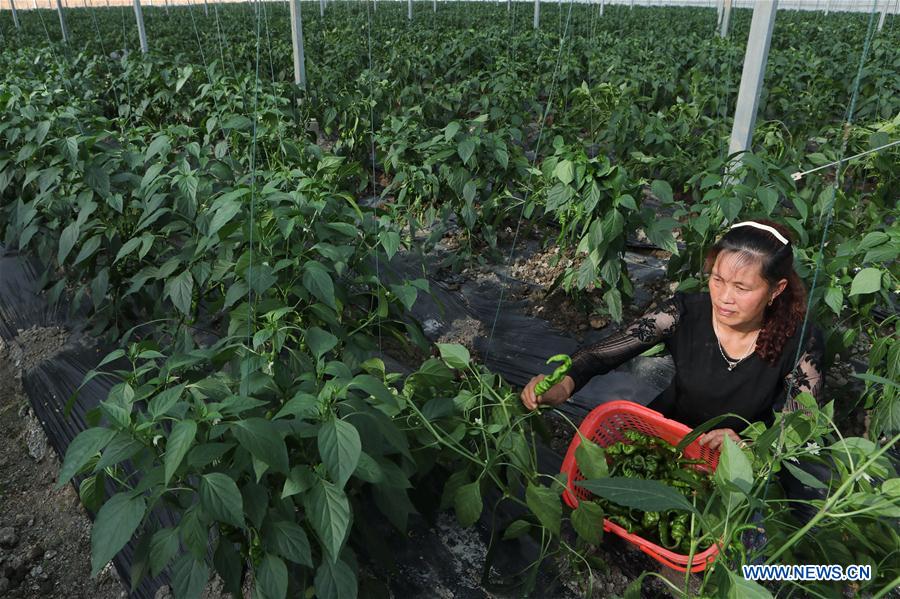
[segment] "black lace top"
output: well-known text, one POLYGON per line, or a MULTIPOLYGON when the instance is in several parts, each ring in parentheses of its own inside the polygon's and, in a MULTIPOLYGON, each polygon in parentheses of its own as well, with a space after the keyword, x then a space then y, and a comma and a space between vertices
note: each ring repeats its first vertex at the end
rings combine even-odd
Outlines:
MULTIPOLYGON (((822 365, 824 345, 822 332, 808 322, 803 351, 795 367, 801 326, 787 342, 775 367, 754 353, 730 371, 720 352, 712 324, 712 308, 709 293, 675 293, 672 298, 650 309, 642 316, 623 330, 594 345, 579 349, 572 357, 573 362, 569 374, 574 379, 576 391, 585 385, 591 377, 607 372, 663 341, 675 361, 676 373, 671 383, 649 406, 668 417, 693 427, 713 417, 730 412, 740 415, 751 422, 760 421, 771 424, 775 413, 786 406, 789 411, 800 407, 794 400, 801 392, 810 392, 819 402, 824 380, 822 365), (789 382, 793 382, 790 398, 786 397, 789 382)), ((740 432, 746 424, 733 416, 721 422, 716 428, 731 428, 740 432)))

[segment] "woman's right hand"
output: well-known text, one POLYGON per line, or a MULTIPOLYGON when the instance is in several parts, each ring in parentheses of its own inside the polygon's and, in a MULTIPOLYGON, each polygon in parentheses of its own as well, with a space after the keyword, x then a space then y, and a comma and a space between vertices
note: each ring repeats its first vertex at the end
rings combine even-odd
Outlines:
POLYGON ((575 384, 573 379, 569 375, 565 376, 563 380, 550 388, 547 392, 540 396, 535 396, 535 386, 546 377, 542 373, 531 379, 522 392, 520 396, 522 402, 525 407, 530 410, 534 410, 540 405, 558 406, 568 400, 574 391, 575 384))

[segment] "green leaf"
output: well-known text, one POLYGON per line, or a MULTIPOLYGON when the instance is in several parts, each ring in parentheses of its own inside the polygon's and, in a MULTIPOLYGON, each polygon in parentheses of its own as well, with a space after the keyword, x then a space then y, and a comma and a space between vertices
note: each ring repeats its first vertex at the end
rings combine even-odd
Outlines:
POLYGON ((208 226, 207 235, 212 238, 241 211, 241 204, 233 200, 229 200, 221 203, 216 210, 208 226))
POLYGON ((441 358, 452 368, 460 370, 464 370, 468 367, 471 358, 468 349, 459 344, 454 344, 436 343, 441 355, 441 358))
POLYGON ((99 511, 93 525, 91 536, 91 557, 92 569, 91 576, 96 576, 106 565, 125 545, 131 538, 142 521, 147 506, 142 496, 132 497, 130 493, 118 493, 109 499, 99 511))
POLYGON ((645 511, 662 511, 670 509, 678 509, 694 511, 693 506, 687 501, 683 495, 671 487, 658 481, 619 477, 612 477, 576 482, 577 485, 597 495, 620 505, 645 511))
POLYGON ((851 297, 857 295, 878 292, 881 288, 881 281, 882 273, 880 269, 871 267, 863 269, 855 275, 851 285, 851 290, 849 294, 851 297))
POLYGON ((384 474, 380 466, 376 460, 364 452, 361 452, 359 462, 353 474, 362 480, 371 483, 378 483, 384 481, 384 474))
POLYGON ((604 300, 606 301, 607 307, 612 318, 617 322, 621 322, 623 314, 622 301, 621 294, 618 289, 609 289, 604 295, 604 300))
POLYGON ((510 524, 504 532, 503 536, 503 540, 509 540, 521 537, 529 531, 532 524, 524 520, 516 520, 510 524))
POLYGON ((572 513, 571 520, 573 527, 580 538, 593 545, 597 545, 602 541, 604 520, 604 511, 598 504, 585 500, 579 502, 578 506, 572 513))
POLYGON ((168 281, 166 287, 166 293, 171 299, 176 308, 183 314, 190 316, 194 281, 189 270, 185 270, 176 277, 168 281))
POLYGON ((83 244, 73 264, 77 265, 91 256, 100 246, 102 239, 102 235, 94 235, 83 244))
POLYGON ((76 243, 79 235, 79 225, 77 221, 73 221, 63 230, 60 236, 57 257, 58 264, 62 265, 76 243))
POLYGON ((293 522, 283 521, 267 523, 262 532, 262 543, 266 550, 298 564, 310 567, 314 566, 310 545, 307 536, 302 527, 293 522))
POLYGON ((832 310, 835 314, 839 315, 843 305, 843 290, 838 287, 828 287, 826 291, 824 301, 832 310))
POLYGON ((388 260, 391 260, 400 247, 401 241, 400 235, 395 231, 384 231, 379 234, 380 242, 386 253, 388 260))
POLYGON ((97 193, 100 197, 105 198, 109 195, 110 189, 110 181, 109 174, 102 168, 96 165, 89 165, 85 171, 85 183, 97 193))
POLYGON ((307 344, 317 359, 321 358, 324 354, 336 347, 338 343, 337 337, 317 327, 310 327, 306 332, 305 339, 307 344))
POLYGON ((165 484, 169 482, 181 463, 184 457, 193 444, 197 428, 196 422, 189 420, 181 420, 174 425, 171 433, 168 438, 166 446, 166 452, 164 457, 165 475, 165 484))
POLYGON ((457 152, 464 164, 468 163, 469 159, 474 152, 475 148, 475 143, 469 136, 457 145, 457 152))
POLYGON ((470 180, 465 183, 463 190, 463 197, 466 202, 470 203, 474 200, 477 191, 477 187, 475 181, 470 180))
POLYGON ((331 478, 339 488, 343 488, 356 468, 359 461, 361 450, 361 443, 359 435, 355 427, 351 424, 337 418, 332 418, 321 426, 317 439, 319 452, 331 478))
POLYGON ((162 134, 152 140, 147 149, 144 156, 144 161, 145 163, 158 154, 164 157, 168 153, 171 146, 169 136, 162 134))
POLYGON ((314 582, 317 599, 356 599, 358 588, 357 578, 352 568, 340 559, 333 564, 324 559, 317 571, 314 582))
POLYGON ((222 122, 222 129, 249 130, 253 123, 248 117, 241 115, 232 115, 222 122))
POLYGON ((459 487, 456 491, 454 498, 454 507, 458 519, 461 526, 465 528, 470 526, 477 522, 483 510, 483 502, 480 489, 480 483, 477 481, 459 487))
POLYGON ((175 556, 179 548, 178 534, 176 530, 172 528, 164 528, 155 532, 151 540, 149 557, 150 567, 150 572, 152 577, 158 576, 175 556))
POLYGON ((243 505, 242 496, 234 480, 225 474, 218 473, 203 474, 200 485, 200 504, 205 514, 220 522, 230 524, 238 528, 244 528, 243 505))
POLYGON ((727 599, 772 599, 771 593, 764 587, 754 581, 748 580, 726 568, 729 578, 730 584, 727 595, 727 599))
POLYGON ((287 568, 284 562, 279 558, 268 553, 263 559, 260 565, 255 571, 256 578, 255 595, 256 599, 283 599, 287 596, 288 580, 287 568))
POLYGON ((276 426, 271 421, 261 418, 252 418, 235 422, 232 426, 232 430, 241 445, 259 460, 281 472, 287 474, 289 470, 286 445, 276 426))
POLYGON ((565 185, 569 185, 574 179, 575 172, 574 165, 571 160, 565 159, 558 162, 553 172, 554 177, 555 177, 565 185))
POLYGON ((661 180, 654 180, 651 185, 651 192, 664 204, 669 204, 674 202, 673 190, 668 182, 661 180))
POLYGON ((163 391, 154 396, 150 401, 148 405, 148 411, 154 421, 166 414, 178 402, 185 387, 183 383, 163 391))
POLYGON ((526 502, 528 506, 536 516, 541 524, 552 532, 557 536, 559 535, 562 515, 562 508, 559 494, 548 487, 540 486, 529 483, 526 492, 526 502))
POLYGON ((244 597, 241 588, 241 581, 243 565, 243 560, 236 550, 233 543, 225 537, 220 536, 213 558, 213 563, 216 571, 222 579, 224 584, 224 589, 227 593, 231 593, 232 597, 239 598, 244 597))
POLYGON ((55 488, 60 488, 68 482, 86 465, 89 460, 99 452, 112 440, 116 433, 114 430, 96 427, 85 430, 78 434, 68 446, 62 466, 59 472, 59 479, 55 488))
POLYGON ((135 250, 141 244, 142 239, 137 237, 129 240, 121 247, 114 260, 114 264, 135 250))
POLYGON ((349 503, 346 496, 342 490, 327 480, 318 478, 309 491, 303 498, 309 520, 320 541, 321 545, 328 560, 333 563, 337 561, 342 546, 349 529, 351 514, 349 503))
POLYGON ((332 308, 337 309, 333 282, 327 270, 320 263, 313 261, 308 261, 305 265, 303 277, 303 286, 318 299, 327 305, 332 308))
POLYGON ((580 471, 585 479, 594 479, 607 477, 609 473, 607 462, 603 448, 585 437, 582 437, 580 443, 575 452, 576 462, 580 471))
POLYGON ((722 444, 717 468, 714 477, 717 483, 721 484, 725 482, 732 484, 745 493, 749 493, 753 483, 753 475, 751 463, 744 453, 730 437, 725 436, 722 444))
POLYGON ((456 121, 451 121, 444 129, 444 136, 446 142, 452 140, 461 127, 460 123, 456 121))
POLYGON ((896 498, 900 498, 900 478, 892 478, 885 481, 882 485, 882 493, 889 497, 896 498))
POLYGON ((814 476, 808 473, 797 466, 793 465, 788 461, 781 462, 793 476, 802 484, 817 489, 827 489, 828 487, 821 481, 814 476))
POLYGON ((184 554, 174 565, 172 575, 172 584, 174 595, 180 599, 198 599, 206 586, 209 576, 208 567, 203 559, 198 559, 189 554, 184 554))

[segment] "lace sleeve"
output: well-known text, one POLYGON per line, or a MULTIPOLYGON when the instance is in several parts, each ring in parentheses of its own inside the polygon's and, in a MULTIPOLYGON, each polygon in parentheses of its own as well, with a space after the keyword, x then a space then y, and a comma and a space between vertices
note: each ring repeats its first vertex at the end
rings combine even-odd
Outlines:
POLYGON ((824 342, 821 332, 814 328, 809 336, 803 353, 794 369, 785 377, 786 399, 784 406, 785 411, 790 412, 801 409, 801 405, 796 401, 796 397, 805 392, 811 394, 816 400, 817 404, 821 404, 824 381, 824 370, 822 366, 824 355, 824 342))
POLYGON ((616 333, 596 344, 580 348, 572 357, 572 366, 569 373, 575 383, 575 391, 579 390, 594 376, 606 373, 657 344, 670 336, 677 326, 681 314, 673 297, 664 302, 649 308, 646 313, 622 331, 616 333))

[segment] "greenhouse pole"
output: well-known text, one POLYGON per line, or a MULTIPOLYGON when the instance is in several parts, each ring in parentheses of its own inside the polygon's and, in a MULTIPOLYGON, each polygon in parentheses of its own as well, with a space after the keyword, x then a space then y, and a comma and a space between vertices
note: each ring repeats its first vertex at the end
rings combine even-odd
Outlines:
POLYGON ((63 39, 64 43, 68 43, 70 38, 68 29, 66 23, 63 9, 62 4, 62 0, 56 0, 57 7, 63 39))
POLYGON ((300 0, 291 0, 290 5, 291 27, 293 47, 294 67, 294 75, 295 83, 306 90, 305 57, 300 0))
POLYGON ((604 14, 605 0, 601 0, 600 2, 600 6, 599 15, 602 17, 604 14))
POLYGON ((319 0, 320 13, 320 17, 324 17, 325 4, 324 3, 325 0, 319 0))
POLYGON ((208 11, 208 0, 204 0, 204 8, 205 16, 209 17, 208 16, 209 14, 208 11))
MULTIPOLYGON (((739 92, 735 111, 734 122, 729 147, 729 155, 750 150, 760 95, 776 15, 778 0, 765 1, 754 4, 753 15, 748 38, 739 92)), ((727 170, 733 170, 733 166, 727 170)))
POLYGON ((540 0, 535 0, 534 8, 533 27, 536 31, 540 26, 540 0))
POLYGON ((413 17, 413 7, 412 0, 408 0, 408 20, 411 21, 413 17))
POLYGON ((729 28, 732 4, 732 0, 724 0, 723 5, 722 17, 721 20, 719 33, 719 37, 723 38, 727 37, 729 28))
MULTIPOLYGON (((433 10, 436 14, 437 8, 437 0, 433 0, 433 10)), ((508 0, 509 3, 510 0, 508 0)))
POLYGON ((885 22, 891 2, 891 0, 883 0, 883 7, 877 28, 877 32, 881 32, 885 22))
POLYGON ((141 52, 146 55, 148 52, 148 45, 141 7, 140 0, 134 0, 134 4, 133 4, 140 42, 141 52))
MULTIPOLYGON (((17 11, 15 5, 14 0, 9 0, 11 9, 13 22, 16 30, 20 30, 20 23, 18 18, 17 11)), ((883 16, 882 19, 883 21, 883 16)))

